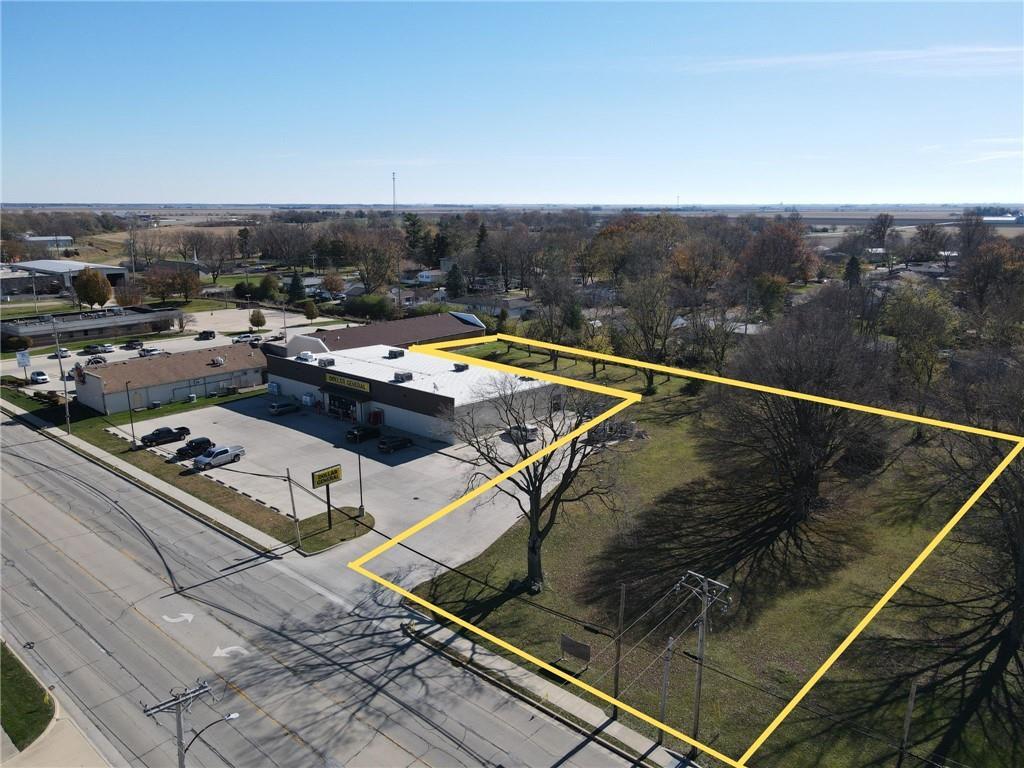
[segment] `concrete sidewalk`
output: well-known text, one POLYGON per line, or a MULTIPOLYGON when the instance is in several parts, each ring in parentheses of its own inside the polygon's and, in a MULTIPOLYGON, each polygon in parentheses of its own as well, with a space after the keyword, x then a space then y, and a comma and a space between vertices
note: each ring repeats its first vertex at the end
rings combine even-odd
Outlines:
POLYGON ((282 542, 216 508, 208 503, 85 441, 72 435, 67 435, 63 428, 54 426, 6 400, 0 399, 0 404, 6 410, 19 416, 39 429, 59 439, 80 452, 93 457, 114 468, 121 473, 151 488, 164 497, 172 500, 234 532, 254 543, 268 549, 278 549, 283 546, 282 542))
MULTIPOLYGON (((3 733, 3 749, 0 755, 3 768, 107 768, 111 765, 71 717, 63 710, 59 697, 51 692, 54 709, 54 714, 48 726, 24 751, 18 752, 5 733, 3 733)), ((21 656, 9 643, 5 646, 20 659, 22 664, 43 688, 48 688, 21 656)))

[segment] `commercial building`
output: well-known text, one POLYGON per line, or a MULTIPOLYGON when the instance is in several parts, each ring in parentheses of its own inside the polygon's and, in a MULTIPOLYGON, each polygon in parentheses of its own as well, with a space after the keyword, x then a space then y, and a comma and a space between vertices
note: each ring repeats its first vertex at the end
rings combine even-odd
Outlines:
POLYGON ((16 336, 32 338, 34 347, 53 343, 55 329, 62 343, 84 339, 103 339, 138 335, 167 330, 171 328, 183 314, 179 309, 155 309, 148 307, 108 308, 84 312, 64 313, 16 318, 0 323, 0 334, 5 339, 16 336))
POLYGON ((527 388, 546 386, 543 382, 499 372, 480 366, 468 365, 383 344, 321 352, 303 351, 288 358, 268 356, 268 390, 271 395, 292 400, 327 418, 335 418, 345 422, 386 426, 449 443, 453 441, 453 420, 463 408, 493 399, 500 380, 516 381, 516 386, 527 388))
POLYGON ((232 344, 225 346, 132 359, 84 368, 76 366, 76 391, 79 402, 101 413, 110 414, 134 409, 210 396, 260 385, 265 382, 267 358, 262 351, 245 344, 232 344))
POLYGON ((32 274, 46 276, 59 280, 65 289, 71 291, 74 279, 85 269, 91 269, 103 273, 112 285, 117 285, 127 279, 128 271, 126 267, 99 264, 61 259, 43 259, 39 260, 23 261, 12 265, 15 269, 32 274))

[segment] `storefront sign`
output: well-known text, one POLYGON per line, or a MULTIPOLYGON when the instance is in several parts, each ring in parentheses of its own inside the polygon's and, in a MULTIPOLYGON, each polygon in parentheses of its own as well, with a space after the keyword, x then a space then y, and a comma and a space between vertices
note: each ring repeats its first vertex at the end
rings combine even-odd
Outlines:
POLYGON ((367 393, 370 393, 370 384, 367 382, 333 374, 326 374, 325 382, 328 383, 367 393))
POLYGON ((340 465, 336 465, 325 468, 312 472, 312 487, 315 489, 332 483, 341 481, 342 477, 342 469, 340 465))

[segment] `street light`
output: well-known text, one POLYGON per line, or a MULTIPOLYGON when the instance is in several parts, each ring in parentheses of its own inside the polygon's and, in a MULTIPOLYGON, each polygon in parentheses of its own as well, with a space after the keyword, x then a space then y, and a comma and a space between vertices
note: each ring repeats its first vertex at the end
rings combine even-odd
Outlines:
POLYGON ((125 385, 126 402, 127 404, 131 428, 131 434, 132 438, 131 447, 134 451, 136 447, 136 441, 132 408, 130 400, 129 387, 131 380, 126 380, 125 385))
POLYGON ((198 731, 185 747, 181 754, 183 759, 187 751, 203 732, 215 725, 224 722, 230 721, 239 718, 239 713, 233 712, 211 722, 198 731))

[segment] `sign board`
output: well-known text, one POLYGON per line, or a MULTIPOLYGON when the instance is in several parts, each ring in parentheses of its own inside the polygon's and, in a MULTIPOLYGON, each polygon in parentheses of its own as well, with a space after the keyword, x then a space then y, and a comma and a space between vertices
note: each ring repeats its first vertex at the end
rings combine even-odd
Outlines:
POLYGON ((335 482, 339 482, 342 478, 342 469, 340 465, 336 465, 318 470, 312 472, 312 486, 314 489, 325 486, 335 482))
POLYGON ((571 656, 584 662, 589 665, 591 658, 591 645, 577 641, 565 634, 561 634, 560 647, 563 658, 571 656))
POLYGON ((17 366, 21 368, 28 368, 31 364, 31 354, 26 350, 16 351, 17 366))
POLYGON ((354 379, 347 377, 334 374, 326 374, 326 382, 351 389, 361 391, 366 393, 370 393, 370 386, 369 382, 354 379))

